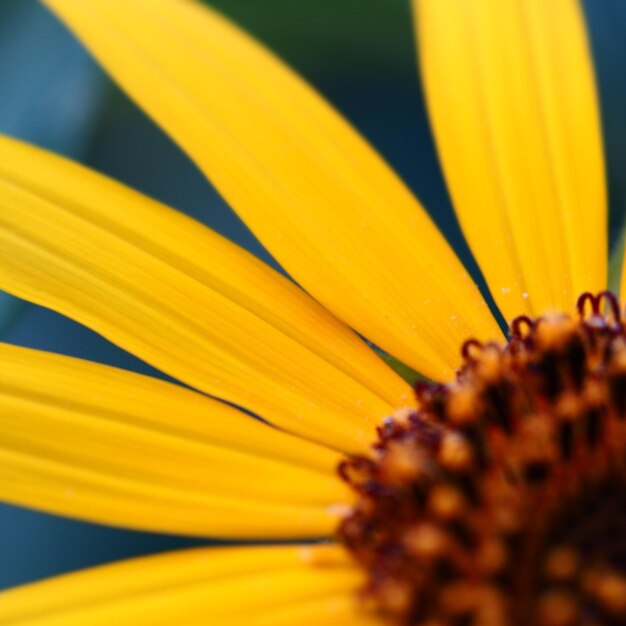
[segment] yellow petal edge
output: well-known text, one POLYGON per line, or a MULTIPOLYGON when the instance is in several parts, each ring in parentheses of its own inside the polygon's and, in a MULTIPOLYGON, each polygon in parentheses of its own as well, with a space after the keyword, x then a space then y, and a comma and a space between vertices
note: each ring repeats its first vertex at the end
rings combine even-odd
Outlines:
POLYGON ((361 574, 348 563, 340 547, 305 545, 234 548, 199 548, 140 558, 67 575, 0 593, 0 625, 5 626, 102 626, 117 622, 126 626, 154 626, 175 624, 198 625, 210 623, 267 625, 288 623, 284 617, 299 615, 308 619, 291 623, 314 624, 307 616, 325 617, 323 624, 369 625, 369 621, 359 621, 356 604, 356 591, 361 582, 361 574), (313 557, 319 550, 327 555, 322 564, 313 557))
POLYGON ((193 387, 246 408, 287 429, 339 449, 362 450, 370 443, 374 426, 396 407, 412 402, 412 390, 355 335, 297 287, 245 251, 196 222, 113 181, 59 157, 11 139, 0 137, 0 288, 71 317, 89 327, 163 371, 193 387))
POLYGON ((298 537, 332 534, 338 513, 351 498, 335 473, 339 455, 319 446, 281 432, 216 401, 173 384, 94 363, 0 343, 0 500, 81 519, 133 528, 192 535, 232 537, 298 537))
POLYGON ((434 377, 448 377, 459 364, 459 343, 471 336, 483 339, 499 336, 499 331, 472 281, 417 201, 371 148, 326 102, 270 53, 211 9, 186 0, 130 0, 122 4, 105 0, 47 0, 47 4, 72 28, 114 78, 186 151, 279 262, 315 298, 367 338, 421 372, 434 377))
POLYGON ((414 0, 421 67, 431 122, 441 162, 460 223, 496 300, 507 319, 524 313, 536 316, 550 310, 572 311, 579 293, 607 288, 607 205, 602 139, 592 63, 581 9, 577 0, 414 0))

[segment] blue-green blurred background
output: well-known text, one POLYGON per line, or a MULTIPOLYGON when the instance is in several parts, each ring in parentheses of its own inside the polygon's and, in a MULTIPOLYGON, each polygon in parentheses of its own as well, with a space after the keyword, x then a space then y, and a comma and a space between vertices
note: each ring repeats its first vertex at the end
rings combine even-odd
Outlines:
MULTIPOLYGON (((193 216, 271 262, 265 252, 183 154, 103 75, 72 37, 36 0, 0 0, 0 132, 25 139, 88 164, 193 216)), ((457 250, 474 270, 458 231, 435 158, 418 81, 408 0, 311 0, 302 3, 289 0, 214 0, 210 2, 269 45, 324 93, 370 140, 422 199, 457 250)), ((194 544, 185 539, 111 529, 0 505, 0 588, 120 558, 194 544)), ((616 238, 626 205, 626 45, 626 4, 621 0, 588 0, 585 4, 600 86, 610 187, 612 238, 616 238)), ((0 340, 77 356, 153 374, 158 373, 93 333, 57 315, 0 293, 0 340)))

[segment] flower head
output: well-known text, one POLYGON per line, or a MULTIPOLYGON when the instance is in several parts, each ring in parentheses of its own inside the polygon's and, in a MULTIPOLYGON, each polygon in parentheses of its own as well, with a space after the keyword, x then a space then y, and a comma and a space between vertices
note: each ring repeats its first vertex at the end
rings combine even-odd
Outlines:
POLYGON ((619 530, 625 521, 623 496, 626 431, 626 331, 616 299, 609 293, 594 297, 586 293, 580 300, 580 320, 565 315, 515 319, 508 344, 483 344, 470 340, 464 351, 464 363, 454 382, 445 385, 424 383, 417 388, 421 408, 391 417, 379 430, 379 440, 372 455, 344 460, 340 473, 359 495, 357 504, 341 524, 340 534, 351 553, 370 573, 364 597, 401 624, 427 624, 443 617, 448 624, 478 623, 551 625, 588 622, 609 623, 626 616, 626 579, 619 530), (599 313, 604 296, 610 301, 610 317, 599 313), (587 318, 585 304, 593 304, 587 318))
POLYGON ((199 536, 264 540, 299 539, 301 544, 193 550, 118 564, 11 591, 0 596, 0 623, 13 625, 144 624, 342 624, 590 626, 624 621, 624 562, 608 540, 607 524, 623 524, 623 502, 611 513, 611 494, 624 486, 624 327, 615 298, 607 294, 606 194, 597 102, 583 19, 576 0, 415 0, 422 73, 436 143, 457 215, 498 309, 513 322, 507 342, 477 287, 417 200, 360 136, 315 92, 263 48, 219 15, 189 0, 46 0, 127 92, 180 144, 298 285, 181 214, 82 167, 8 138, 0 139, 0 288, 72 317, 180 381, 190 389, 95 364, 8 345, 0 347, 1 497, 9 502, 110 524, 199 536), (435 381, 412 390, 358 335, 435 381), (574 304, 581 293, 581 318, 574 317, 574 304))

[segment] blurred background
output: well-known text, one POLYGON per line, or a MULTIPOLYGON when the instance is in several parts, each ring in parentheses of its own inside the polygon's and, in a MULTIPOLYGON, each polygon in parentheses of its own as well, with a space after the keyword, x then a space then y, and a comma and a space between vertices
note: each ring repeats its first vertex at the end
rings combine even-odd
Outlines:
MULTIPOLYGON (((36 0, 0 0, 0 131, 72 157, 195 217, 271 263, 271 259, 185 156, 107 79, 70 35, 36 0)), ((372 142, 421 199, 472 272, 476 271, 458 230, 436 160, 419 85, 408 0, 316 0, 304 3, 285 0, 212 0, 207 3, 219 9, 268 45, 316 86, 372 142)), ((132 556, 197 544, 181 538, 117 530, 0 505, 0 589, 75 569, 132 556)), ((585 6, 600 90, 610 191, 612 243, 618 240, 626 208, 626 43, 626 4, 623 0, 585 1, 585 6)), ((85 358, 158 376, 158 372, 89 331, 56 314, 0 293, 0 340, 85 358)))

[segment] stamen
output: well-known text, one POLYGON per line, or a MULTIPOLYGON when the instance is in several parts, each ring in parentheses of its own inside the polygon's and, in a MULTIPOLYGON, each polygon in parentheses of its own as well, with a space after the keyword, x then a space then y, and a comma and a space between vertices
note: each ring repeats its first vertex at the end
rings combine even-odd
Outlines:
POLYGON ((352 556, 369 574, 363 598, 391 623, 407 626, 611 626, 626 624, 626 360, 626 327, 617 298, 610 292, 582 294, 577 303, 579 320, 566 315, 516 318, 512 321, 509 342, 503 346, 469 339, 462 347, 463 364, 452 383, 420 383, 415 387, 420 409, 403 411, 385 421, 370 456, 345 459, 338 472, 357 494, 357 503, 339 526, 339 535, 352 556))
POLYGON ((598 305, 596 298, 593 294, 589 292, 585 292, 578 297, 577 304, 577 308, 580 318, 584 319, 586 315, 586 305, 588 301, 591 306, 592 314, 594 315, 598 314, 599 310, 598 305))
POLYGON ((463 359, 467 360, 471 358, 472 353, 479 353, 484 347, 482 343, 477 340, 472 338, 464 342, 461 349, 461 354, 463 359))
POLYGON ((510 326, 510 332, 511 338, 521 339, 526 335, 522 329, 525 325, 526 329, 526 332, 530 332, 534 326, 534 322, 529 316, 523 315, 515 318, 512 322, 510 326))

